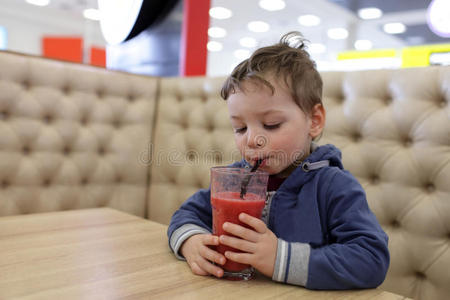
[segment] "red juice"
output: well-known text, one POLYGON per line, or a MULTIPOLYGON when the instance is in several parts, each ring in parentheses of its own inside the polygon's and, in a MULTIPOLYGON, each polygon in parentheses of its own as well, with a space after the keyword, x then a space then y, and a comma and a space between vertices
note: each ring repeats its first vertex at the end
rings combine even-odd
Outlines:
MULTIPOLYGON (((249 193, 245 194, 244 199, 240 199, 240 192, 218 192, 211 196, 211 200, 213 217, 213 233, 218 236, 223 235, 231 235, 222 229, 223 222, 228 222, 241 225, 248 228, 249 226, 240 222, 238 218, 239 214, 243 212, 260 219, 261 217, 262 211, 265 205, 265 199, 255 194, 249 193)), ((228 271, 237 272, 250 267, 250 266, 232 261, 227 259, 226 263, 222 266, 224 270, 228 271)), ((227 251, 243 252, 228 246, 222 245, 217 245, 217 251, 223 254, 227 251)))

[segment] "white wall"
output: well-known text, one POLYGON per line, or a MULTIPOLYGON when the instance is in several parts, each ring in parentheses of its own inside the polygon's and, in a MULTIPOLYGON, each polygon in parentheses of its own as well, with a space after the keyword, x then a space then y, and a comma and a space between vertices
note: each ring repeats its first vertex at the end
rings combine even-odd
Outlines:
POLYGON ((41 55, 41 38, 45 35, 78 36, 84 38, 84 62, 88 62, 89 47, 94 46, 105 47, 106 44, 101 33, 99 23, 95 21, 86 20, 82 16, 72 12, 57 10, 47 7, 41 7, 30 5, 21 0, 16 0, 12 1, 6 0, 0 0, 0 26, 6 27, 7 33, 7 50, 36 55, 41 55))

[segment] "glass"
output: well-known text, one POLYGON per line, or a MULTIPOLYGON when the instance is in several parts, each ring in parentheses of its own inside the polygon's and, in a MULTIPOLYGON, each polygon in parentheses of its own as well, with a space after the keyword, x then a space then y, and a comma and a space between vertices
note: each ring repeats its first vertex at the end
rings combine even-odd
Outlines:
MULTIPOLYGON (((234 223, 245 227, 249 227, 238 220, 238 215, 243 212, 248 214, 257 218, 261 218, 262 211, 265 205, 268 178, 269 174, 262 171, 250 172, 250 170, 242 168, 220 167, 213 167, 211 170, 211 200, 213 219, 213 234, 218 236, 223 235, 230 235, 221 228, 224 222, 234 223), (242 198, 240 197, 241 193, 242 183, 248 181, 246 192, 242 198)), ((254 273, 254 269, 248 265, 235 262, 228 259, 222 267, 224 270, 224 277, 233 280, 247 280, 253 277, 254 273)), ((223 254, 227 251, 242 252, 238 250, 224 245, 217 245, 217 251, 223 254)))

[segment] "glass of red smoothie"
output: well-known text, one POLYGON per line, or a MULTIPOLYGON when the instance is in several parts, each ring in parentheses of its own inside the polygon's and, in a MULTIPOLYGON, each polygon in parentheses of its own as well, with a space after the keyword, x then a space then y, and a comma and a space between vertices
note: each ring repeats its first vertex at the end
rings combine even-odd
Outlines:
MULTIPOLYGON (((238 224, 245 227, 249 227, 238 220, 238 215, 243 212, 260 219, 265 204, 268 178, 269 174, 262 171, 250 172, 250 170, 242 168, 222 167, 213 167, 211 170, 211 200, 213 220, 213 234, 218 236, 223 235, 230 235, 222 229, 223 223, 228 222, 238 224), (243 182, 248 182, 245 193, 241 199, 241 190, 243 182)), ((255 271, 251 266, 235 262, 227 259, 227 262, 222 266, 224 270, 224 278, 235 280, 247 280, 253 277, 255 271)), ((219 245, 216 250, 223 254, 227 251, 242 252, 238 250, 224 245, 219 245)))

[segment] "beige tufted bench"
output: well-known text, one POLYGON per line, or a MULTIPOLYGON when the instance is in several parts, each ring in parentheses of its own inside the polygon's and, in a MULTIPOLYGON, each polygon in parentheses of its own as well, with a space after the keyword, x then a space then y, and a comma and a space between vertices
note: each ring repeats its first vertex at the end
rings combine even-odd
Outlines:
POLYGON ((0 216, 9 215, 108 206, 140 216, 145 216, 147 184, 147 166, 138 159, 145 152, 150 142, 158 79, 108 71, 98 68, 26 56, 1 51, 0 56, 0 216))
MULTIPOLYGON (((159 79, 109 71, 86 66, 0 52, 0 216, 7 215, 103 206, 109 206, 167 224, 172 214, 187 197, 199 188, 208 186, 210 166, 224 165, 239 159, 228 118, 226 104, 218 95, 224 78, 165 78, 159 79)), ((354 72, 322 72, 324 83, 324 103, 327 110, 327 125, 320 143, 333 143, 342 149, 344 164, 360 181, 366 190, 370 206, 390 238, 391 264, 387 278, 381 288, 417 299, 450 299, 450 67, 429 67, 427 68, 354 72)))

